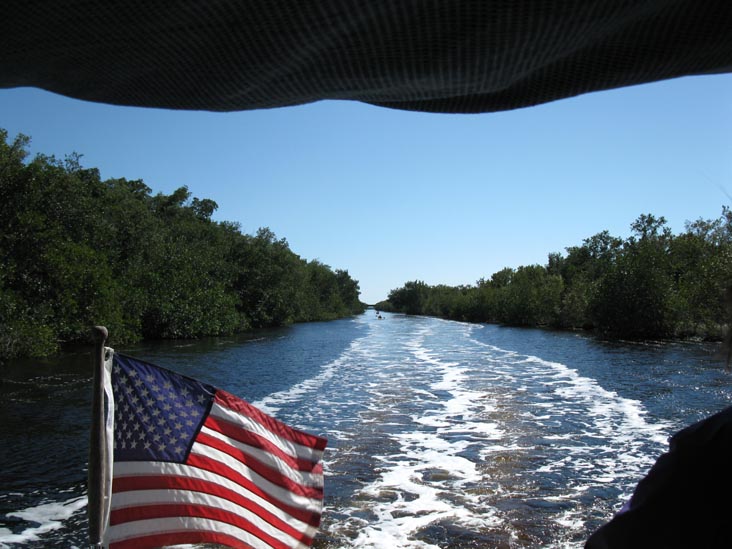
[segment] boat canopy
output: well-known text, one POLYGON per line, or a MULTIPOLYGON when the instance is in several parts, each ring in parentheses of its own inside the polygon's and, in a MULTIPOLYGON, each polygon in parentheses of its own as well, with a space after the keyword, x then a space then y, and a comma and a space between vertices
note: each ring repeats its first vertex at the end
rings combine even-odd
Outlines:
POLYGON ((113 104, 197 110, 228 111, 279 107, 329 99, 352 100, 398 109, 435 112, 470 113, 516 109, 586 93, 684 76, 729 72, 732 68, 732 3, 728 0, 499 0, 233 0, 154 2, 123 0, 113 2, 13 0, 4 3, 0 23, 0 87, 37 87, 75 98, 113 104))

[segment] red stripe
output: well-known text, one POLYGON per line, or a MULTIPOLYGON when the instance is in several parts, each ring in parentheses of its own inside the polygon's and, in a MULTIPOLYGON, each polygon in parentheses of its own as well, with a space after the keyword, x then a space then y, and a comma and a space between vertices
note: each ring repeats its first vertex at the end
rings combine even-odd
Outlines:
POLYGON ((178 517, 193 517, 209 519, 235 526, 255 536, 276 549, 289 549, 290 545, 276 539, 247 520, 232 512, 203 505, 181 504, 159 504, 157 505, 148 505, 117 510, 111 514, 119 524, 139 520, 178 517))
MULTIPOLYGON (((179 486, 185 487, 185 481, 194 483, 197 479, 173 475, 145 475, 141 476, 130 476, 113 479, 113 493, 129 491, 162 488, 175 488, 179 486), (173 479, 168 485, 163 479, 173 479)), ((232 470, 228 470, 233 473, 228 476, 229 480, 239 485, 244 489, 257 495, 266 500, 292 517, 312 526, 318 526, 320 522, 320 513, 285 503, 271 497, 247 479, 232 470)), ((194 466, 207 471, 216 472, 221 468, 211 464, 204 458, 196 457, 194 466)))
POLYGON ((282 487, 295 494, 310 498, 323 498, 323 493, 322 487, 316 486, 308 486, 300 484, 279 472, 279 471, 263 463, 254 457, 218 439, 200 432, 197 438, 197 442, 216 449, 228 455, 237 460, 263 478, 278 486, 282 487))
MULTIPOLYGON (((302 539, 305 543, 309 543, 313 540, 301 532, 270 512, 238 493, 223 487, 216 483, 188 477, 174 476, 150 476, 148 477, 129 477, 123 480, 127 481, 118 483, 115 479, 114 493, 136 491, 166 489, 184 490, 200 492, 210 494, 224 498, 247 509, 280 530, 297 539, 302 539)), ((118 509, 111 512, 110 524, 114 525, 118 524, 118 509)), ((311 518, 311 513, 300 513, 306 518, 311 518)), ((307 523, 307 521, 288 513, 292 517, 307 523)))
POLYGON ((210 543, 219 544, 236 549, 251 549, 251 546, 232 536, 221 533, 209 531, 185 531, 181 532, 173 532, 162 534, 149 535, 111 543, 108 549, 148 549, 157 548, 170 545, 185 544, 210 543))
MULTIPOLYGON (((320 522, 320 513, 308 511, 289 502, 281 501, 258 486, 235 470, 214 460, 201 456, 191 454, 188 459, 188 464, 203 470, 219 474, 238 484, 251 492, 256 494, 272 503, 292 516, 297 518, 313 526, 318 526, 320 522)), ((314 499, 322 499, 322 492, 319 497, 314 499)))
POLYGON ((303 458, 294 457, 284 451, 276 445, 262 436, 242 428, 235 423, 210 415, 206 419, 205 426, 239 442, 257 448, 261 449, 275 455, 287 463, 291 467, 299 470, 308 472, 318 465, 319 461, 315 461, 303 458))
POLYGON ((225 391, 218 389, 215 396, 215 403, 240 414, 251 418, 255 420, 267 428, 267 429, 292 442, 319 450, 324 450, 327 444, 327 439, 297 430, 262 412, 248 403, 237 397, 225 391))

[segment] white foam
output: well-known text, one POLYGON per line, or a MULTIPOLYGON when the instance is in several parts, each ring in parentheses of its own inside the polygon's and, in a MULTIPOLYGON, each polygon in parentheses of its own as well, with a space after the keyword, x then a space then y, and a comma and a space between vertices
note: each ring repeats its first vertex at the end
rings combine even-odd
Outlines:
POLYGON ((0 547, 5 548, 12 544, 23 544, 38 540, 41 535, 63 527, 63 522, 69 518, 75 513, 87 506, 87 499, 85 495, 60 502, 50 502, 41 504, 21 510, 7 513, 7 517, 13 517, 38 525, 29 527, 17 534, 13 533, 7 529, 0 529, 0 547))
MULTIPOLYGON (((490 359, 501 358, 493 363, 505 379, 510 375, 524 393, 531 393, 532 384, 537 388, 526 404, 529 408, 518 415, 539 427, 545 443, 560 442, 562 446, 552 445, 544 450, 549 460, 535 468, 537 473, 559 474, 561 478, 572 478, 572 486, 565 487, 570 500, 580 493, 586 493, 593 487, 612 485, 619 489, 618 503, 625 500, 637 482, 667 445, 667 437, 673 425, 664 421, 649 421, 647 412, 640 401, 622 397, 615 392, 604 389, 596 380, 583 376, 567 365, 509 351, 472 339, 471 341, 484 348, 490 359), (565 430, 574 426, 577 430, 564 433, 553 433, 551 429, 561 427, 565 430)), ((583 529, 585 517, 577 508, 555 516, 554 521, 567 529, 578 530, 583 529)), ((547 494, 547 501, 565 494, 547 494)))
POLYGON ((315 392, 328 381, 333 378, 335 374, 344 364, 349 362, 349 357, 363 346, 363 339, 368 336, 364 336, 361 338, 355 339, 341 355, 323 367, 318 375, 308 379, 290 388, 277 392, 271 394, 251 404, 270 415, 274 415, 284 404, 295 401, 301 398, 305 395, 315 392))
POLYGON ((652 461, 648 447, 665 448, 668 424, 650 420, 641 402, 619 396, 569 366, 500 348, 474 339, 481 326, 437 322, 433 319, 417 319, 390 334, 390 326, 374 324, 367 334, 354 342, 337 359, 325 365, 315 377, 285 391, 275 393, 254 404, 272 413, 287 403, 299 402, 297 414, 317 415, 328 427, 327 436, 346 443, 326 454, 325 470, 335 478, 349 479, 348 466, 356 460, 360 468, 373 463, 371 474, 346 481, 346 487, 366 483, 348 495, 330 517, 324 517, 324 527, 342 547, 433 549, 434 540, 417 539, 424 528, 442 521, 471 530, 499 529, 513 540, 519 539, 510 515, 499 511, 493 503, 507 497, 517 501, 528 497, 562 504, 542 510, 540 521, 552 521, 571 533, 583 530, 587 516, 586 498, 613 485, 622 501, 652 461), (374 456, 354 433, 364 433, 389 455, 374 456), (544 475, 537 493, 533 475, 544 475))
MULTIPOLYGON (((415 534, 428 525, 447 519, 466 527, 486 528, 500 523, 495 510, 491 510, 478 492, 461 490, 463 486, 476 485, 483 480, 476 463, 461 455, 479 439, 498 438, 502 435, 497 425, 478 419, 494 408, 483 392, 467 389, 468 369, 454 360, 444 360, 428 350, 423 341, 431 332, 423 328, 404 344, 416 362, 413 366, 423 379, 435 379, 429 383, 430 391, 409 387, 409 398, 419 403, 426 396, 431 408, 410 416, 414 430, 391 434, 391 439, 398 444, 399 450, 392 455, 378 457, 381 463, 379 477, 361 489, 355 498, 367 507, 376 520, 365 522, 359 526, 359 534, 353 542, 352 547, 434 548, 432 544, 414 539, 415 534), (448 393, 438 400, 432 390, 448 393)), ((384 402, 378 400, 370 407, 375 411, 385 409, 384 402)))

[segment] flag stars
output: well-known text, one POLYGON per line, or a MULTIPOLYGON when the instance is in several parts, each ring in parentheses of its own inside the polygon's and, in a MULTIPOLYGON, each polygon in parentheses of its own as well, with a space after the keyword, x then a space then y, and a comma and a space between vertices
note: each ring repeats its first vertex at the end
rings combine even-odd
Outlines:
POLYGON ((167 371, 123 357, 122 362, 115 362, 112 378, 115 403, 115 459, 120 461, 152 459, 166 461, 175 461, 184 457, 196 434, 196 429, 202 419, 212 395, 209 387, 167 371))

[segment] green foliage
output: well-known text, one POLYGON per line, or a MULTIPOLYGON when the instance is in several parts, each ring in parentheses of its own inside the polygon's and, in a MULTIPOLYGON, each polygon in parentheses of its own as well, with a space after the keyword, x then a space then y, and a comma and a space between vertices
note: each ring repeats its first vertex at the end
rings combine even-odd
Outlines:
POLYGON ((429 286, 422 282, 410 282, 390 292, 388 301, 377 305, 379 309, 415 314, 423 314, 468 321, 493 322, 523 326, 550 326, 568 329, 594 329, 610 337, 640 338, 697 337, 720 340, 731 319, 724 303, 725 289, 732 288, 732 211, 725 206, 718 220, 700 220, 687 224, 685 233, 673 237, 664 218, 644 213, 631 224, 632 235, 624 241, 604 231, 584 240, 582 245, 566 248, 566 255, 550 253, 546 266, 535 265, 503 269, 471 286, 429 286))
POLYGON ((558 317, 562 285, 561 277, 557 275, 550 275, 545 267, 537 265, 520 267, 512 274, 510 284, 501 287, 498 294, 499 317, 507 324, 522 326, 545 325, 555 325, 558 317))
POLYGON ((423 310, 426 300, 429 288, 424 282, 420 281, 407 282, 402 288, 392 290, 389 295, 388 301, 393 305, 394 309, 409 314, 423 314, 423 310))
POLYGON ((120 179, 101 180, 97 169, 83 169, 79 155, 71 155, 63 161, 40 155, 28 162, 29 138, 20 134, 9 144, 6 130, 0 131, 0 358, 48 355, 66 343, 88 342, 90 326, 102 324, 109 328, 112 344, 121 344, 143 338, 187 338, 226 334, 266 326, 276 326, 296 321, 330 319, 363 311, 358 284, 345 270, 335 270, 318 262, 307 262, 291 251, 285 239, 279 239, 266 227, 253 236, 240 233, 238 225, 210 219, 218 206, 213 200, 194 198, 185 186, 168 195, 154 195, 143 181, 120 179))

